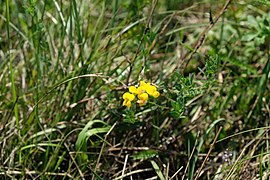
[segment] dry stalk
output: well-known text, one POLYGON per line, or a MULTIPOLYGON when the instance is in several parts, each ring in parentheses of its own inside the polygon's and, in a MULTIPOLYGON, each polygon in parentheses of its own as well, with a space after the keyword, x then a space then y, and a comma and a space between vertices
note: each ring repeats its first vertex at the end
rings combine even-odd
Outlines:
POLYGON ((179 69, 180 66, 184 67, 183 70, 184 71, 189 63, 192 57, 197 51, 204 43, 205 38, 207 34, 214 26, 218 21, 223 14, 224 14, 227 9, 229 5, 232 0, 227 0, 224 6, 219 13, 216 18, 212 21, 210 23, 204 30, 200 35, 198 39, 193 45, 192 47, 193 51, 191 53, 189 52, 185 53, 181 59, 183 63, 179 63, 181 64, 177 67, 176 67, 175 71, 179 69))

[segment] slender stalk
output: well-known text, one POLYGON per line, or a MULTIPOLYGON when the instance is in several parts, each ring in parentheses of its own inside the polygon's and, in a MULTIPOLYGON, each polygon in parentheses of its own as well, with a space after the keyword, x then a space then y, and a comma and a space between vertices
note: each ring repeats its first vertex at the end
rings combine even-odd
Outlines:
POLYGON ((203 167, 204 167, 205 164, 208 159, 209 156, 211 152, 214 148, 214 146, 220 133, 222 129, 222 127, 220 127, 214 139, 212 145, 211 143, 210 148, 201 166, 199 170, 198 171, 197 176, 196 174, 195 180, 197 180, 199 178, 200 174, 200 172, 201 172, 203 167))
POLYGON ((14 75, 13 65, 13 61, 10 56, 10 31, 9 26, 10 22, 9 5, 9 0, 6 0, 6 23, 8 42, 8 58, 9 62, 10 76, 11 81, 12 95, 12 101, 15 103, 14 108, 14 113, 16 121, 16 125, 18 130, 20 129, 19 126, 19 114, 17 100, 17 94, 15 86, 14 75))

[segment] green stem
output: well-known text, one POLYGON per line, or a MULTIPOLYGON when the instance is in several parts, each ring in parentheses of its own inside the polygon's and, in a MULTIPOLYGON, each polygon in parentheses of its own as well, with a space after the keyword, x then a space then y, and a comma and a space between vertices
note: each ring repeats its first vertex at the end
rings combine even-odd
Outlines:
POLYGON ((9 26, 10 22, 9 7, 9 0, 6 0, 6 5, 7 27, 8 46, 8 58, 9 62, 10 76, 11 80, 12 96, 12 100, 14 104, 15 102, 14 109, 14 113, 16 121, 16 125, 19 132, 19 115, 18 106, 16 102, 17 98, 17 95, 15 86, 14 75, 13 66, 13 62, 10 56, 10 31, 9 26))

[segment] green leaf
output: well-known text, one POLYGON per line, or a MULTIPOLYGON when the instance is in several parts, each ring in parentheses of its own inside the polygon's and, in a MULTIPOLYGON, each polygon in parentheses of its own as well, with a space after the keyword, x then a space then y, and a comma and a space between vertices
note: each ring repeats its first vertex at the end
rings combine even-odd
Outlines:
POLYGON ((152 165, 160 180, 165 180, 165 178, 161 171, 159 167, 156 163, 156 162, 152 160, 150 161, 152 165))
POLYGON ((99 123, 106 125, 107 125, 106 123, 100 120, 92 120, 94 121, 89 121, 80 133, 76 142, 75 147, 77 151, 80 151, 82 147, 86 142, 87 139, 91 136, 95 134, 102 133, 104 133, 108 131, 109 129, 109 127, 105 128, 107 129, 97 128, 89 130, 94 124, 99 123))
POLYGON ((75 147, 77 151, 83 151, 79 154, 78 155, 78 161, 81 163, 85 162, 88 160, 88 156, 85 152, 87 151, 87 141, 91 136, 96 135, 100 133, 105 133, 109 131, 111 127, 104 122, 100 120, 95 120, 88 122, 81 132, 80 133, 76 142, 75 147), (107 126, 105 127, 95 128, 91 129, 94 124, 102 124, 107 126))
POLYGON ((152 158, 158 156, 158 155, 157 151, 153 150, 143 150, 145 151, 140 151, 140 152, 136 154, 131 156, 134 160, 139 160, 143 159, 143 160, 152 158))

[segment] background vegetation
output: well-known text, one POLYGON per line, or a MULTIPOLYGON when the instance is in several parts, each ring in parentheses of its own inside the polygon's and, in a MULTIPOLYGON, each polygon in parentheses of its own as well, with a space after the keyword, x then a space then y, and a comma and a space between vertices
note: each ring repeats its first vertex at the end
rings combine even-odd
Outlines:
POLYGON ((188 0, 152 1, 141 0, 111 1, 66 1, 6 0, 0 2, 0 151, 0 179, 184 179, 269 179, 269 156, 270 84, 268 80, 270 68, 270 25, 269 0, 248 1, 212 0, 192 1, 188 0), (122 96, 130 85, 137 85, 141 79, 156 85, 161 96, 156 99, 150 99, 146 105, 141 107, 133 103, 130 109, 122 106, 122 96))

